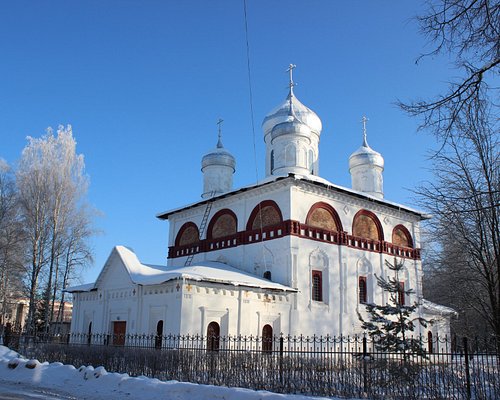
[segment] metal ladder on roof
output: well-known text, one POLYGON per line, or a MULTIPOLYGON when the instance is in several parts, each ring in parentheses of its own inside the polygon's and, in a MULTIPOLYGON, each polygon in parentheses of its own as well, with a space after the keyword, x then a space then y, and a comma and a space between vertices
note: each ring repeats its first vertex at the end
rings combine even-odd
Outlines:
MULTIPOLYGON (((205 230, 213 203, 214 202, 208 201, 199 229, 199 241, 200 243, 205 230)), ((190 266, 195 254, 195 253, 194 249, 188 256, 185 262, 184 266, 190 266)), ((213 197, 215 193, 215 191, 211 191, 210 194, 209 199, 213 197)))

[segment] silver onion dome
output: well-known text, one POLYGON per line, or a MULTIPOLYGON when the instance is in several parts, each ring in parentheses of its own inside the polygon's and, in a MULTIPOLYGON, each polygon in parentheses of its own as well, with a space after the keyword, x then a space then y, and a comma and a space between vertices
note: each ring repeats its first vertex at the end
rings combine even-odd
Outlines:
POLYGON ((349 168, 352 169, 359 166, 375 166, 384 169, 384 160, 381 154, 372 149, 367 143, 366 134, 364 134, 363 138, 363 142, 362 146, 358 148, 355 152, 353 152, 349 158, 349 168))
POLYGON ((228 151, 224 148, 220 136, 216 148, 212 150, 202 157, 202 171, 209 166, 223 166, 232 168, 234 173, 235 169, 236 163, 234 156, 228 151))
POLYGON ((285 100, 268 114, 264 119, 262 125, 263 130, 266 135, 272 131, 275 126, 284 123, 290 123, 292 115, 297 120, 308 127, 319 136, 322 129, 322 123, 317 114, 299 101, 295 96, 292 89, 290 89, 290 93, 285 100))

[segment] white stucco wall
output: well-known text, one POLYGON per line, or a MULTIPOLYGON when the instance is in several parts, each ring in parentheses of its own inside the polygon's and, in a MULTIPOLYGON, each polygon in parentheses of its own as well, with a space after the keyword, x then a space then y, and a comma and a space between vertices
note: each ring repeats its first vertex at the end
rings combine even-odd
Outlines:
MULTIPOLYGON (((279 238, 196 254, 192 262, 205 261, 220 261, 259 277, 269 270, 273 281, 298 290, 295 294, 266 289, 238 287, 221 283, 185 281, 179 280, 157 285, 140 286, 132 283, 119 257, 111 257, 97 283, 97 290, 87 293, 75 293, 73 332, 87 332, 90 321, 94 332, 112 332, 113 321, 127 321, 127 333, 155 334, 158 321, 163 320, 163 334, 205 334, 209 323, 218 322, 222 335, 261 335, 263 326, 267 324, 271 325, 275 334, 296 335, 349 335, 362 333, 357 311, 364 315, 364 305, 359 304, 358 276, 366 276, 368 301, 384 304, 388 296, 377 286, 375 276, 387 277, 388 271, 384 261, 394 262, 394 258, 388 254, 292 235, 279 238), (322 301, 312 301, 312 270, 322 272, 322 301)), ((419 216, 403 209, 304 182, 286 179, 216 200, 210 212, 209 219, 219 211, 228 208, 237 215, 237 231, 245 231, 250 214, 259 203, 265 200, 273 200, 278 204, 284 220, 294 220, 305 223, 308 212, 316 202, 325 202, 337 211, 344 231, 351 235, 353 218, 362 208, 373 212, 379 219, 385 240, 391 242, 394 226, 404 225, 411 234, 415 247, 419 247, 419 216)), ((411 289, 415 292, 404 300, 409 304, 421 299, 421 260, 405 259, 405 271, 399 279, 405 282, 405 289, 411 289)), ((185 222, 193 222, 199 226, 207 206, 201 205, 171 215, 169 244, 173 245, 178 231, 185 222)), ((446 319, 432 328, 435 335, 449 333, 449 325, 446 319)), ((170 266, 183 266, 186 256, 167 260, 170 266)), ((427 330, 418 328, 415 334, 426 334, 427 330)), ((206 238, 206 230, 201 237, 206 238)))
MULTIPOLYGON (((289 334, 351 334, 360 332, 360 323, 356 311, 364 312, 364 305, 359 306, 358 279, 360 275, 367 277, 368 291, 368 301, 385 303, 387 295, 377 286, 375 276, 387 276, 385 261, 394 262, 394 258, 387 254, 291 236, 277 239, 197 254, 193 260, 215 260, 224 262, 260 277, 266 271, 272 271, 272 280, 298 289, 299 293, 294 295, 290 312, 289 334), (311 270, 323 270, 323 302, 311 301, 311 270)), ((394 226, 404 225, 411 234, 415 247, 419 247, 419 217, 412 213, 365 199, 311 185, 305 182, 277 182, 271 186, 238 194, 214 203, 209 219, 222 208, 230 208, 238 217, 238 231, 244 231, 251 212, 258 203, 265 200, 273 200, 279 205, 284 220, 291 219, 305 223, 308 212, 315 203, 322 201, 330 205, 337 211, 344 231, 351 233, 354 215, 363 208, 376 214, 381 224, 385 241, 391 242, 394 226)), ((421 297, 421 279, 416 279, 421 273, 421 260, 405 259, 405 270, 400 279, 405 282, 405 289, 411 289, 415 292, 404 300, 409 304, 421 297)), ((170 241, 172 246, 178 229, 186 222, 190 221, 199 224, 205 211, 203 206, 170 217, 171 232, 170 241)), ((185 257, 169 259, 169 265, 183 265, 185 257)))

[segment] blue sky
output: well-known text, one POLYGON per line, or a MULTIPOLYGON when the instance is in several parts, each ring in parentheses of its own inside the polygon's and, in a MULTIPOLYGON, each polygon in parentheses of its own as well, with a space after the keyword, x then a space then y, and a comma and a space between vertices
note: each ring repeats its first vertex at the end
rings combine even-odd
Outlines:
MULTIPOLYGON (((248 83, 243 0, 179 1, 85 1, 21 1, 0 3, 0 157, 13 164, 18 159, 28 136, 41 136, 49 125, 72 124, 78 152, 85 155, 86 171, 90 178, 89 202, 104 214, 95 221, 102 234, 94 238, 95 265, 84 272, 83 281, 94 281, 113 246, 119 244, 133 248, 143 262, 164 264, 167 253, 168 223, 155 219, 157 213, 199 200, 202 190, 201 157, 217 143, 217 118, 223 118, 223 144, 236 156, 235 188, 256 182, 248 83)), ((319 115, 324 125, 320 145, 320 175, 334 183, 350 187, 347 157, 361 145, 361 116, 368 115, 368 143, 385 157, 384 187, 386 199, 414 206, 410 189, 430 176, 427 152, 434 144, 429 136, 416 132, 418 121, 405 115, 394 105, 396 100, 427 98, 443 90, 454 73, 446 59, 427 58, 416 64, 417 57, 426 50, 426 39, 419 34, 414 16, 422 11, 420 2, 392 0, 370 1, 335 1, 331 0, 287 1, 247 0, 247 4, 258 177, 264 177, 264 148, 261 121, 287 95, 287 65, 295 63, 296 96, 319 115)))

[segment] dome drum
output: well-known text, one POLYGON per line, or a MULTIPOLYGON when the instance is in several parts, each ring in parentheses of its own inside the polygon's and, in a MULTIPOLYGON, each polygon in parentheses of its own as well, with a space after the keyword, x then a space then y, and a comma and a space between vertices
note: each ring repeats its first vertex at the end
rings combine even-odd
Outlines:
POLYGON ((276 138, 287 135, 300 136, 304 138, 308 139, 309 143, 314 139, 314 136, 318 136, 316 140, 319 140, 319 135, 314 132, 307 126, 296 119, 291 119, 290 121, 284 122, 277 125, 271 130, 270 134, 266 135, 271 137, 271 143, 273 143, 276 138))

